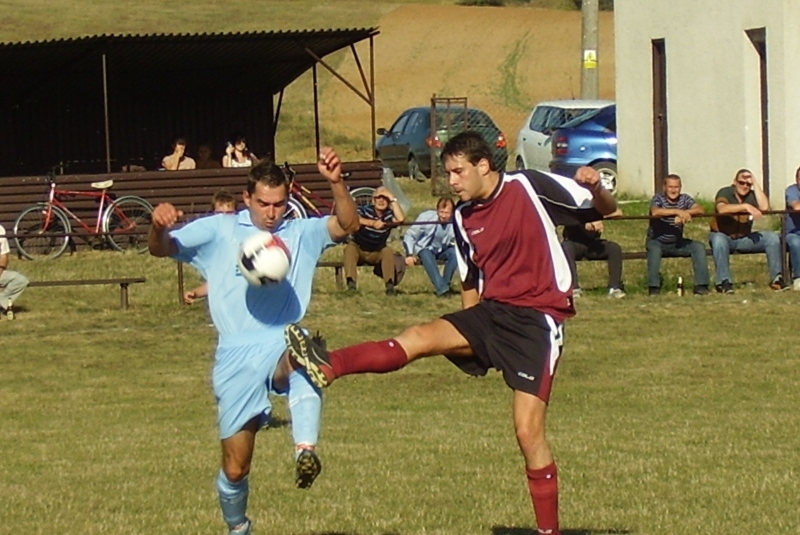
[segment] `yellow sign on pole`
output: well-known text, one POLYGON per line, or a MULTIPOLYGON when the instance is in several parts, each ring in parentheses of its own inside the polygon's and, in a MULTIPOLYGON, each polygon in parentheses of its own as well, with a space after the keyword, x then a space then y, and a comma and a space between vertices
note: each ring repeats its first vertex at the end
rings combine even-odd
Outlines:
POLYGON ((597 50, 583 50, 583 67, 586 69, 597 69, 597 50))

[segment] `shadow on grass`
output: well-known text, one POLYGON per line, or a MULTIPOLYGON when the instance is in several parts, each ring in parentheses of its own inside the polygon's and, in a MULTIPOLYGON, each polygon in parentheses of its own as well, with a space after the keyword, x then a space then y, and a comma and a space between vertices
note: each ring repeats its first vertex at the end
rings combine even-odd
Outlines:
MULTIPOLYGON (((561 529, 561 535, 623 535, 633 533, 631 530, 615 528, 580 528, 576 529, 561 529)), ((514 527, 496 526, 492 528, 492 535, 538 535, 537 530, 532 528, 522 528, 514 527)))
POLYGON ((285 418, 275 416, 271 414, 268 423, 268 428, 274 429, 283 428, 287 427, 289 424, 289 420, 285 418))

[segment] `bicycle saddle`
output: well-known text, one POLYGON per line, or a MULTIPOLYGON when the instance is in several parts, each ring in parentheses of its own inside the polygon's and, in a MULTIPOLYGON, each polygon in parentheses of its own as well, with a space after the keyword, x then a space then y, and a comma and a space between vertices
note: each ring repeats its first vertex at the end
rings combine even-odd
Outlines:
POLYGON ((112 178, 108 180, 96 182, 91 183, 91 187, 97 189, 108 189, 112 187, 114 182, 112 178))

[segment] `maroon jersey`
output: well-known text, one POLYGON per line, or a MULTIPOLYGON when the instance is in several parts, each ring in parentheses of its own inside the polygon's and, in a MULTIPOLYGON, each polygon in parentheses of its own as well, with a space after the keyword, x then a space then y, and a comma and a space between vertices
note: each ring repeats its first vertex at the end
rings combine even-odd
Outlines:
POLYGON ((548 173, 527 170, 502 174, 497 187, 488 200, 460 202, 454 214, 456 240, 461 278, 475 286, 483 300, 492 300, 515 306, 532 308, 549 315, 559 322, 575 314, 571 298, 571 277, 569 267, 557 237, 556 226, 571 225, 597 220, 603 218, 591 205, 591 193, 573 180, 548 173))

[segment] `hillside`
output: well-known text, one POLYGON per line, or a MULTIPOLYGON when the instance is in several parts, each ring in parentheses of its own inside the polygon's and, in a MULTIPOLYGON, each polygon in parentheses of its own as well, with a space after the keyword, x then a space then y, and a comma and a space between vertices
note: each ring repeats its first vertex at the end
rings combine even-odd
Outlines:
MULTIPOLYGON (((580 12, 521 8, 507 8, 407 5, 386 14, 379 21, 380 34, 375 40, 377 126, 389 127, 401 110, 414 105, 426 105, 434 92, 439 96, 467 96, 470 104, 488 111, 507 135, 512 146, 525 115, 536 102, 547 99, 579 97, 580 93, 581 22, 580 12)), ((337 80, 332 79, 323 86, 322 99, 323 124, 330 129, 359 138, 369 133, 369 107, 337 80)), ((613 13, 603 12, 601 16, 599 57, 600 63, 600 97, 614 99, 614 66, 613 13)), ((351 82, 360 80, 353 60, 348 56, 339 68, 351 82)), ((368 62, 367 50, 365 46, 360 50, 362 65, 368 62)))

